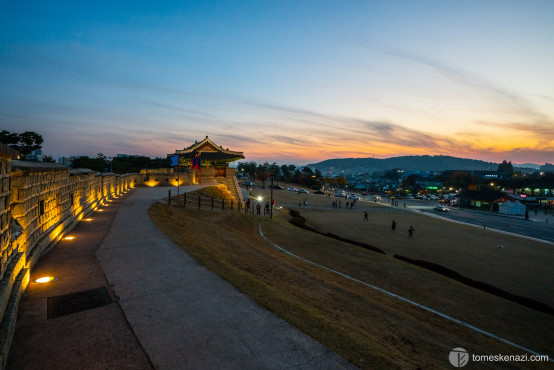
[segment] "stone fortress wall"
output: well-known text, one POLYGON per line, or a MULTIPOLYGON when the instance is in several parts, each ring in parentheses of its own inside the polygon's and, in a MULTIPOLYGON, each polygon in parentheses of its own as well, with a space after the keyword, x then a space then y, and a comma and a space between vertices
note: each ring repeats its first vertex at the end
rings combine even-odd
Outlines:
MULTIPOLYGON (((144 174, 117 175, 112 173, 102 174, 88 170, 78 169, 73 170, 57 164, 15 160, 17 153, 4 145, 0 144, 0 300, 0 369, 5 367, 10 346, 13 339, 20 298, 30 281, 31 272, 41 255, 45 253, 67 234, 77 223, 110 199, 136 186, 148 185, 144 174)), ((191 184, 194 180, 194 174, 180 174, 180 184, 191 184)), ((173 174, 167 173, 159 185, 172 185, 173 174)))
POLYGON ((111 173, 100 173, 84 169, 72 169, 58 164, 16 160, 18 153, 0 143, 0 353, 0 370, 5 367, 10 346, 13 340, 19 304, 22 295, 30 282, 31 273, 39 258, 57 243, 81 220, 114 197, 136 186, 166 186, 189 185, 199 182, 203 184, 214 183, 225 184, 237 199, 242 202, 242 196, 235 176, 235 169, 228 167, 225 171, 225 177, 217 176, 214 168, 202 168, 201 178, 196 178, 196 172, 189 169, 181 169, 178 173, 173 169, 148 169, 136 174, 119 175, 111 173))

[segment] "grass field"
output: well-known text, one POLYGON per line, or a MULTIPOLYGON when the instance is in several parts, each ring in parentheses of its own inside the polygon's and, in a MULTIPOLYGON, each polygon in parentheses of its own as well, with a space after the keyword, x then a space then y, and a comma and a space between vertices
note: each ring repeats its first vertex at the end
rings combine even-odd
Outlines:
MULTIPOLYGON (((296 205, 299 199, 308 201, 308 207, 296 207, 311 226, 323 232, 330 232, 340 236, 372 245, 381 249, 391 256, 395 254, 440 264, 474 280, 482 281, 498 287, 511 293, 531 298, 554 307, 554 245, 516 237, 474 227, 456 224, 413 212, 364 201, 358 201, 354 209, 344 209, 345 200, 341 209, 328 207, 335 198, 328 198, 324 196, 297 194, 286 191, 273 191, 278 204, 296 205), (408 229, 411 224, 416 230, 413 239, 408 239, 408 229), (369 221, 364 223, 363 216, 364 209, 369 213, 369 221), (391 231, 392 219, 397 222, 396 232, 391 231)), ((267 190, 257 190, 266 198, 270 194, 267 190)))
MULTIPOLYGON (((150 212, 153 219, 173 240, 195 258, 264 306, 358 366, 365 368, 452 368, 447 359, 450 349, 460 346, 475 354, 517 354, 521 351, 386 295, 284 254, 260 237, 257 224, 261 222, 264 234, 275 243, 301 256, 406 297, 539 352, 551 352, 554 339, 554 326, 552 317, 466 286, 441 276, 394 259, 294 227, 290 224, 288 213, 281 209, 272 219, 247 215, 238 212, 202 211, 186 208, 171 208, 160 204, 153 206, 150 212)), ((486 368, 506 368, 506 364, 482 364, 486 368)), ((534 363, 533 366, 548 368, 550 365, 534 363)), ((519 368, 530 368, 530 363, 524 363, 519 368)))

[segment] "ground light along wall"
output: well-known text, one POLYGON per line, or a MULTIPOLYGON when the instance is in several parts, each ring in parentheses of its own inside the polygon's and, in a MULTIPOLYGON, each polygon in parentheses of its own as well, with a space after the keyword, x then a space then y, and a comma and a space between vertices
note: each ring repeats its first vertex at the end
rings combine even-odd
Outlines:
POLYGON ((0 279, 0 368, 4 368, 14 333, 19 301, 22 294, 27 286, 31 272, 39 257, 53 246, 86 215, 122 192, 142 184, 143 178, 140 174, 118 175, 111 173, 103 174, 81 169, 71 170, 66 167, 51 163, 32 162, 15 160, 17 153, 2 145, 0 149, 0 225, 2 233, 0 239, 1 254, 0 279))

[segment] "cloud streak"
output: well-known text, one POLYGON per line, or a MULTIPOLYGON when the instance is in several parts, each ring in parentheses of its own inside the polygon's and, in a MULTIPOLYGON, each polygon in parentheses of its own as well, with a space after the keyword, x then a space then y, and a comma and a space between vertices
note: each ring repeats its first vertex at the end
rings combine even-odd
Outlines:
POLYGON ((528 101, 524 98, 512 92, 493 83, 482 77, 458 67, 436 60, 418 55, 405 52, 395 51, 391 51, 387 54, 400 58, 414 62, 428 67, 457 83, 488 92, 491 95, 502 101, 510 107, 514 107, 519 111, 536 121, 543 121, 549 119, 546 115, 532 108, 528 101))
MULTIPOLYGON (((487 160, 500 161, 505 158, 511 159, 514 154, 520 153, 532 158, 541 158, 545 148, 531 147, 514 150, 506 150, 480 144, 481 140, 487 142, 479 132, 468 132, 457 137, 424 132, 391 122, 364 120, 359 118, 328 114, 276 104, 253 102, 246 103, 243 99, 243 104, 250 104, 271 111, 286 113, 287 120, 285 124, 275 126, 275 132, 295 122, 310 122, 309 128, 299 125, 287 136, 277 134, 269 135, 274 141, 260 139, 261 145, 280 149, 280 153, 294 153, 298 158, 315 159, 328 158, 334 156, 370 156, 374 154, 386 156, 413 154, 428 154, 463 155, 473 158, 486 158, 487 160)), ((499 129, 511 131, 526 131, 533 135, 552 137, 552 128, 537 124, 522 124, 514 123, 509 125, 499 124, 499 129)), ((264 156, 259 152, 255 152, 256 157, 264 156)))

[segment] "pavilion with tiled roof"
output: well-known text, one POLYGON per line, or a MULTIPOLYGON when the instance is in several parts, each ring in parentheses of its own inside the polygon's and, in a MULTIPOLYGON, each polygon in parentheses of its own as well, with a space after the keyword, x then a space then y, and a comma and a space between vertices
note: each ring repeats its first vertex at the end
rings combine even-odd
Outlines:
POLYGON ((176 150, 174 154, 170 154, 167 156, 173 156, 178 155, 180 164, 185 167, 191 167, 193 158, 200 154, 201 162, 201 177, 226 177, 234 175, 234 169, 229 168, 229 163, 245 158, 242 152, 232 151, 216 144, 207 137, 200 142, 196 142, 192 145, 182 150, 176 150))

